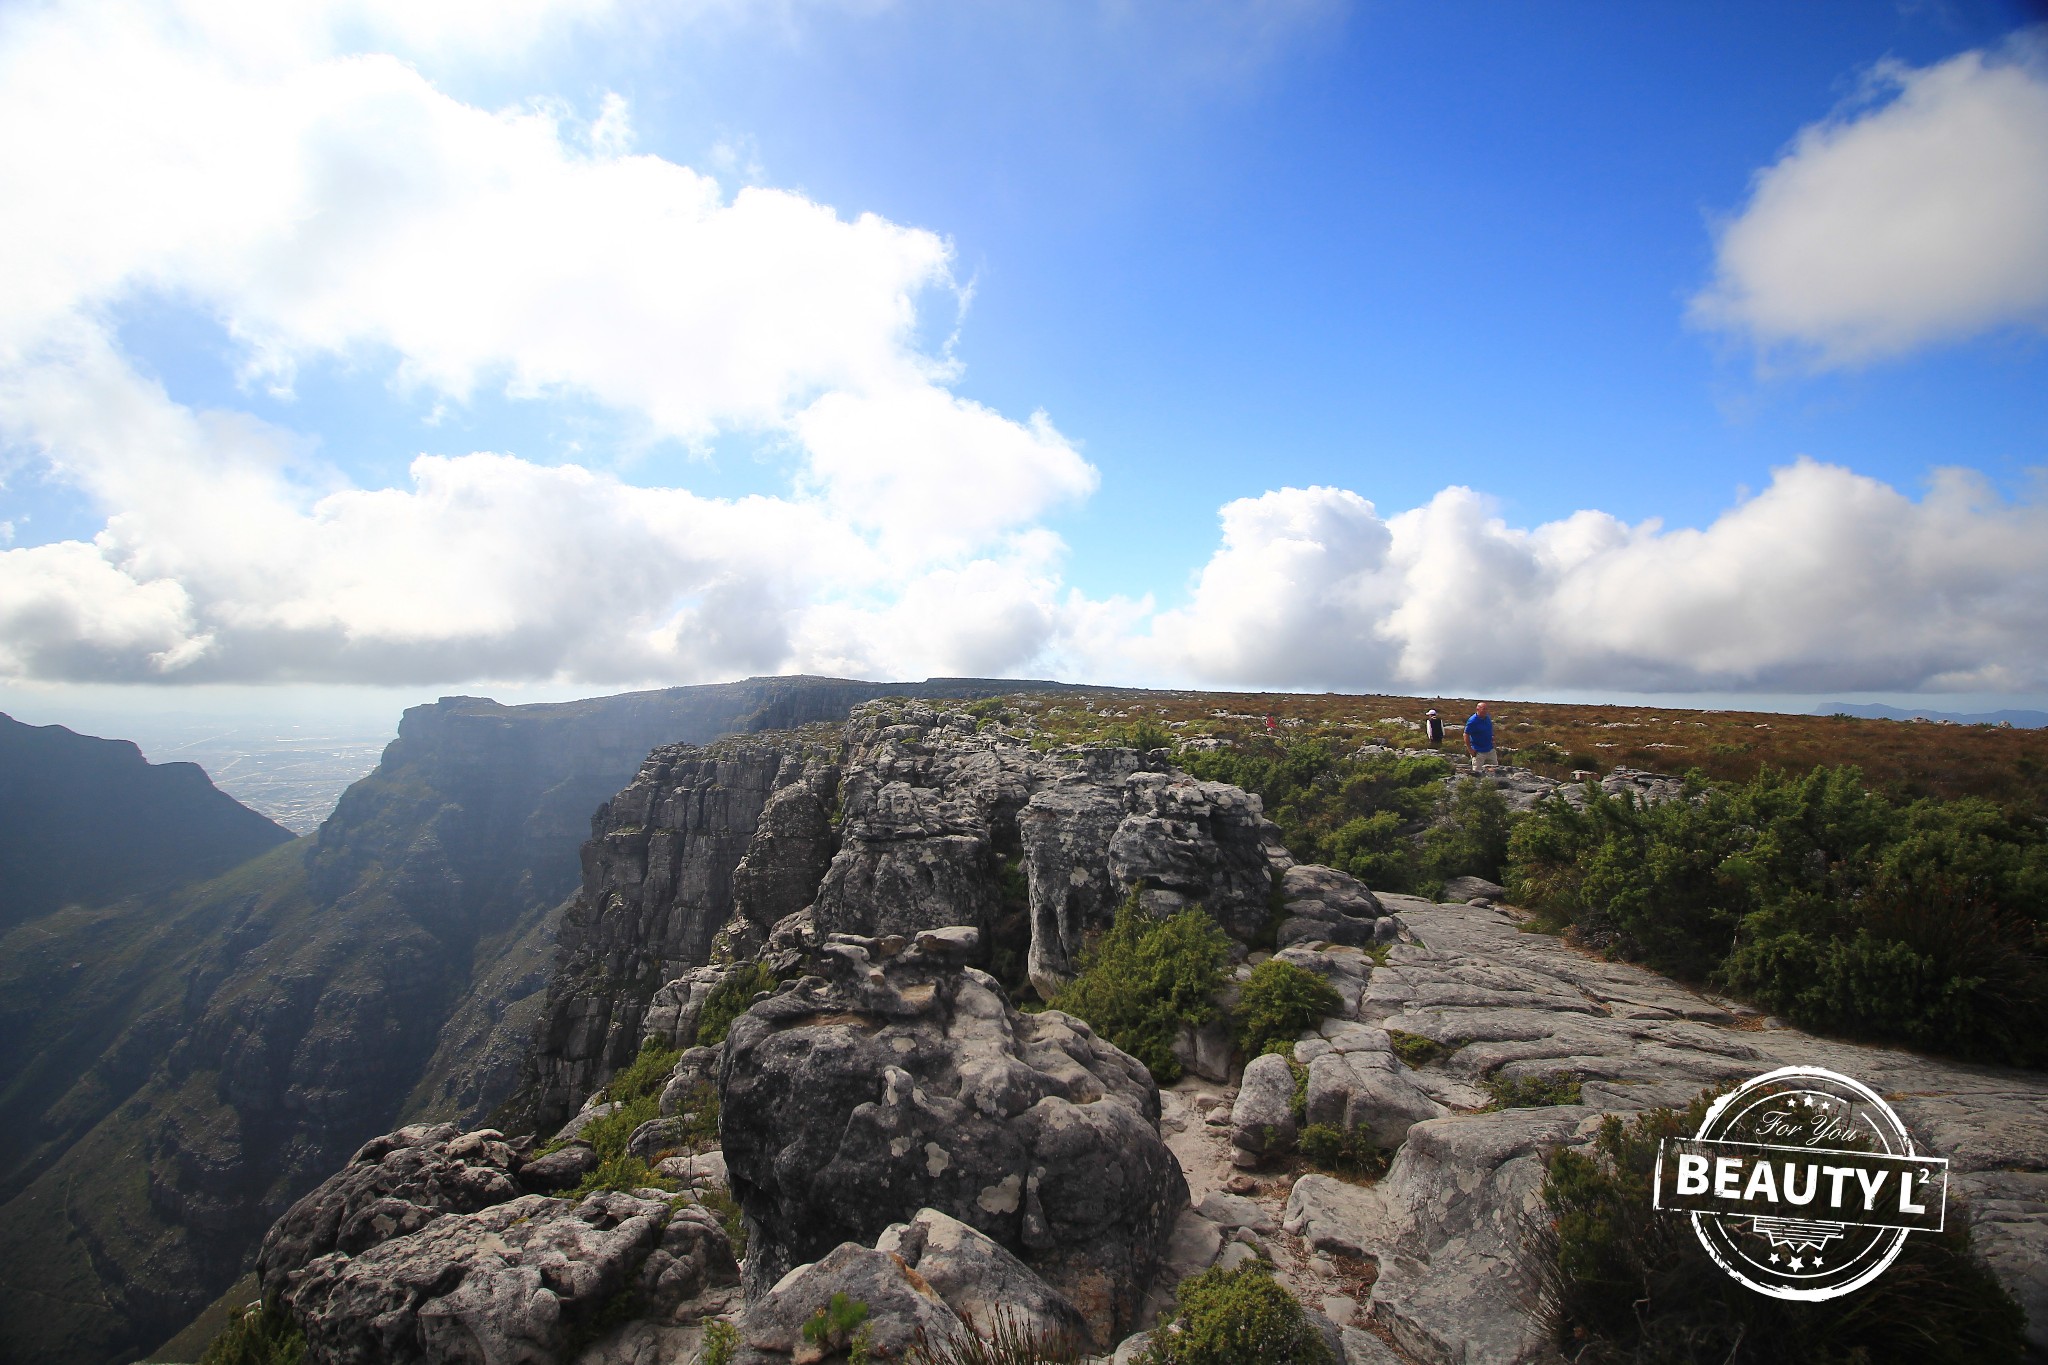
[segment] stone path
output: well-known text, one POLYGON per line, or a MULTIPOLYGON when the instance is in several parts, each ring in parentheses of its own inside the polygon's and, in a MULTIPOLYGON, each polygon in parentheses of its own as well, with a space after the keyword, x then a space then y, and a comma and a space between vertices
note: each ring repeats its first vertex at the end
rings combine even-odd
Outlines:
MULTIPOLYGON (((1242 1173, 1231 1166, 1228 1088, 1190 1079, 1167 1093, 1162 1126, 1187 1175, 1193 1204, 1176 1235, 1176 1270, 1185 1273, 1230 1252, 1232 1240, 1269 1251, 1296 1295, 1336 1320, 1352 1361, 1519 1362, 1538 1348, 1517 1253, 1524 1221, 1539 1207, 1544 1148, 1590 1140, 1603 1114, 1686 1104, 1701 1090, 1794 1063, 1823 1066, 1854 1077, 1882 1093, 1908 1125, 1918 1146, 1951 1159, 1951 1202, 1972 1224, 1979 1251, 2027 1311, 2033 1346, 2048 1350, 2048 1076, 1817 1038, 1725 999, 1693 991, 1638 967, 1602 961, 1524 927, 1513 909, 1381 897, 1417 942, 1394 947, 1355 997, 1358 1022, 1433 1040, 1444 1051, 1419 1069, 1393 1065, 1452 1112, 1413 1127, 1388 1176, 1369 1187, 1318 1174, 1242 1173), (1560 1071, 1579 1079, 1581 1104, 1488 1111, 1490 1081, 1548 1079, 1560 1071)), ((1304 1062, 1359 1033, 1359 1023, 1331 1021, 1296 1049, 1304 1062)))

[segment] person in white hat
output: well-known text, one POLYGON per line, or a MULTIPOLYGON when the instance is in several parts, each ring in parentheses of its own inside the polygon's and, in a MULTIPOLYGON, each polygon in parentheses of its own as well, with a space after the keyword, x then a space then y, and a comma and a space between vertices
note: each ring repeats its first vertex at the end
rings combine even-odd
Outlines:
POLYGON ((1426 713, 1425 726, 1427 741, 1432 747, 1440 747, 1444 737, 1443 723, 1436 708, 1430 708, 1426 713))

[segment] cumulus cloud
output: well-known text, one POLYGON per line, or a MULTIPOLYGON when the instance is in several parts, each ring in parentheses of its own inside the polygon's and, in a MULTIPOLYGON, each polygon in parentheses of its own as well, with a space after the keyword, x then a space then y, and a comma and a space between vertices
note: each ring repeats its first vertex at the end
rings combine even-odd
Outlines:
POLYGON ((2048 506, 2003 501, 1968 471, 1942 471, 1920 501, 1842 467, 1804 460, 1776 471, 1769 488, 1699 530, 1628 524, 1593 510, 1530 529, 1510 528, 1479 492, 1446 488, 1424 506, 1384 518, 1357 494, 1334 488, 1282 489, 1223 509, 1223 544, 1201 572, 1187 607, 1162 614, 1121 648, 1127 665, 1230 686, 1695 690, 2012 690, 2048 687, 2048 506))
POLYGON ((1816 364, 1835 367, 1872 361, 2002 326, 2048 324, 2048 44, 2038 32, 2001 52, 1969 52, 1927 69, 1881 66, 1871 77, 1876 100, 1804 129, 1779 161, 1756 174, 1749 202, 1719 233, 1716 280, 1693 301, 1693 317, 1707 325, 1745 334, 1763 348, 1787 348, 1816 364))

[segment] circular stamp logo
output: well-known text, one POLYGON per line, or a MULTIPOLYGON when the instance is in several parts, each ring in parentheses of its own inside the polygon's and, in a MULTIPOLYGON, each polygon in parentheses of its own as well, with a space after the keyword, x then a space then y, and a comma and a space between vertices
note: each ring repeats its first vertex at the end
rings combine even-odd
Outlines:
POLYGON ((1755 1078, 1714 1102, 1695 1138, 1668 1139, 1661 1145, 1652 1200, 1658 1209, 1687 1213, 1707 1254, 1738 1281, 1773 1298, 1815 1301, 1846 1295, 1871 1282, 1891 1264, 1913 1231, 1940 1231, 1945 1213, 1947 1159, 1918 1154, 1904 1124, 1880 1095, 1858 1081, 1821 1067, 1785 1067, 1755 1078))

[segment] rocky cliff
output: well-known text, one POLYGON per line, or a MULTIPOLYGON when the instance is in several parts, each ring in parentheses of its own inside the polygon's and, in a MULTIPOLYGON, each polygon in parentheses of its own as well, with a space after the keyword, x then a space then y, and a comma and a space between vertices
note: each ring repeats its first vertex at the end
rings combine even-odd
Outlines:
POLYGON ((900 1359, 916 1338, 989 1328, 998 1309, 1126 1362, 1136 1357, 1176 1281, 1210 1267, 1273 1262, 1338 1361, 1520 1364, 1546 1356, 1523 1237, 1539 1219, 1544 1152, 1589 1144, 1602 1121, 1787 1063, 1822 1064, 1868 1080, 1894 1100, 1918 1139, 1952 1160, 1954 1204, 1995 1278, 2024 1307, 2033 1348, 2048 1346, 2048 1302, 2038 1269, 2048 1256, 2048 1084, 2038 1074, 1960 1065, 1810 1037, 1746 1008, 1529 932, 1493 884, 1460 878, 1452 905, 1374 892, 1331 868, 1296 865, 1251 796, 1176 772, 1160 751, 1034 748, 1028 735, 914 701, 863 705, 838 732, 659 749, 596 818, 529 1071, 528 1109, 546 1131, 575 1109, 545 1156, 499 1132, 410 1129, 373 1142, 271 1231, 263 1272, 323 1360, 534 1359, 593 1365, 694 1358, 722 1318, 732 1361, 755 1365, 846 1359, 853 1328, 831 1326, 835 1295, 863 1303, 874 1356, 900 1359), (1232 934, 1242 977, 1269 930, 1279 958, 1326 980, 1332 1013, 1291 1047, 1235 1069, 1226 1044, 1170 1091, 1076 1018, 1012 1006, 1026 972, 1052 986, 1072 967, 1075 950, 1132 888, 1160 912, 1199 902, 1232 934), (680 1187, 558 1196, 600 1159, 586 1133, 615 1110, 598 1089, 648 1038, 688 1047, 709 992, 754 955, 775 971, 717 1046, 685 1049, 626 1147, 680 1187), (1302 1170, 1303 1124, 1370 1133, 1392 1166, 1371 1186, 1302 1170), (698 1215, 730 1195, 744 1219, 744 1266, 732 1266, 734 1225, 698 1215), (717 1138, 701 1124, 708 1090, 718 1098, 717 1138))
POLYGON ((592 811, 627 782, 651 748, 753 729, 840 720, 859 701, 890 692, 955 695, 1019 690, 1017 682, 890 684, 788 677, 514 708, 466 697, 408 710, 377 771, 353 786, 319 833, 202 883, 39 916, 0 940, 0 1026, 8 1043, 0 1116, 0 1293, 21 1310, 0 1315, 0 1361, 124 1361, 167 1337, 246 1269, 265 1226, 367 1138, 404 1118, 477 1117, 510 1094, 544 995, 556 919, 579 880, 578 852, 592 811))

